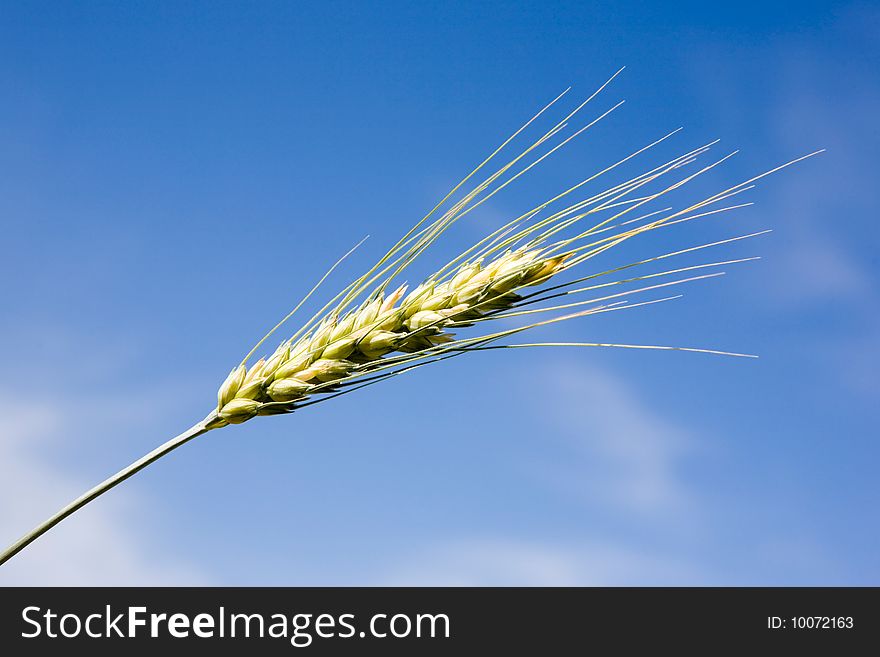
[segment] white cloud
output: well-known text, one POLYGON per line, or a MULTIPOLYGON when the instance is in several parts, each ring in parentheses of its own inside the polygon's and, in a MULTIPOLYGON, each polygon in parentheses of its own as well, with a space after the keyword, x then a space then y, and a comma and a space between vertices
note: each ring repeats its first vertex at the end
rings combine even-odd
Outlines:
POLYGON ((457 586, 700 585, 719 578, 704 570, 705 564, 684 558, 684 550, 673 554, 661 547, 670 527, 697 520, 694 500, 676 469, 690 442, 689 432, 665 419, 618 377, 598 368, 551 360, 542 372, 532 373, 543 381, 540 403, 552 423, 545 436, 562 440, 562 452, 550 450, 542 463, 528 462, 526 476, 536 476, 548 487, 558 489, 577 502, 611 511, 618 516, 630 515, 633 525, 659 531, 659 541, 636 540, 591 527, 586 538, 575 524, 568 528, 567 537, 550 542, 532 537, 492 536, 467 536, 416 551, 382 577, 380 584, 457 586))
POLYGON ((408 586, 579 586, 698 585, 705 583, 707 576, 692 565, 677 559, 637 550, 622 544, 589 542, 561 545, 501 538, 455 540, 424 551, 398 567, 383 580, 382 584, 408 586))
MULTIPOLYGON (((876 347, 880 334, 880 277, 872 262, 877 236, 877 216, 880 209, 874 189, 876 184, 876 160, 880 144, 875 126, 880 107, 880 88, 874 82, 875 69, 809 48, 791 48, 783 67, 785 83, 780 87, 771 118, 772 128, 782 144, 791 149, 820 146, 829 148, 819 161, 782 177, 770 208, 786 239, 778 255, 768 261, 771 269, 765 289, 774 305, 785 304, 819 313, 835 312, 821 344, 808 347, 825 361, 837 384, 870 401, 876 393, 875 379, 880 353, 876 347)), ((853 9, 842 18, 835 30, 850 39, 876 40, 876 34, 863 28, 877 21, 878 12, 853 9)))
POLYGON ((732 554, 726 542, 729 532, 717 522, 711 501, 701 501, 698 489, 689 485, 680 468, 682 460, 695 449, 704 450, 691 430, 668 420, 651 399, 645 399, 616 375, 596 367, 551 361, 543 371, 530 373, 543 381, 540 403, 551 423, 544 437, 561 441, 562 450, 549 449, 540 464, 528 461, 526 473, 587 508, 582 518, 556 530, 551 538, 506 531, 463 535, 454 540, 438 540, 408 553, 372 583, 411 586, 579 586, 746 585, 824 580, 836 581, 824 551, 806 537, 771 531, 742 539, 750 549, 744 554, 732 554), (611 515, 616 522, 601 521, 604 515, 611 515))
MULTIPOLYGON (((859 236, 875 229, 866 219, 876 213, 876 206, 860 197, 873 185, 871 155, 851 150, 846 139, 856 140, 857 126, 851 134, 838 135, 839 128, 829 128, 822 114, 833 114, 833 109, 821 106, 826 102, 796 95, 785 100, 786 113, 777 120, 781 124, 790 120, 804 124, 808 119, 794 119, 795 114, 814 112, 815 129, 803 132, 815 134, 814 143, 791 148, 792 154, 819 144, 830 149, 817 160, 799 166, 767 184, 772 193, 769 202, 758 207, 777 231, 778 251, 767 262, 770 272, 764 289, 774 303, 797 308, 824 305, 829 302, 859 304, 868 296, 876 296, 877 284, 859 249, 863 246, 859 236)), ((873 112, 880 111, 880 99, 872 106, 873 112)), ((862 122, 853 116, 849 119, 857 125, 862 122)))
POLYGON ((677 463, 690 441, 687 431, 658 414, 615 375, 595 367, 552 361, 541 376, 545 388, 542 403, 548 407, 547 416, 556 428, 553 433, 567 440, 572 450, 565 462, 552 463, 543 470, 548 481, 591 503, 614 507, 620 511, 667 519, 686 512, 691 504, 690 497, 676 471, 677 463))
POLYGON ((859 2, 838 11, 836 19, 825 28, 826 39, 819 41, 805 34, 792 34, 766 45, 763 56, 754 58, 753 62, 774 61, 775 65, 756 72, 748 62, 735 64, 725 71, 707 67, 710 60, 693 60, 693 80, 707 98, 714 99, 712 113, 747 131, 754 125, 755 135, 766 135, 766 147, 781 158, 794 157, 824 147, 828 152, 761 182, 756 213, 763 217, 762 224, 776 231, 763 246, 763 284, 747 293, 775 316, 823 327, 822 340, 815 340, 805 333, 791 336, 790 346, 811 360, 821 360, 830 377, 829 382, 870 402, 876 395, 875 374, 880 364, 880 277, 876 266, 877 220, 880 208, 875 190, 880 137, 875 124, 880 110, 880 91, 875 68, 867 58, 852 58, 853 47, 868 52, 876 48, 879 11, 859 2), (850 50, 835 49, 832 44, 844 41, 851 44, 850 50))
MULTIPOLYGON (((124 487, 120 487, 67 519, 0 568, 0 585, 167 585, 208 583, 204 575, 192 564, 167 559, 137 526, 145 503, 124 487)), ((7 544, 94 484, 82 479, 62 464, 52 462, 59 435, 69 436, 68 410, 49 403, 22 401, 11 402, 12 394, 0 394, 0 470, 0 541, 7 544)), ((78 411, 96 416, 98 409, 93 405, 92 414, 79 403, 78 411)))
MULTIPOLYGON (((824 147, 827 152, 760 182, 755 212, 764 218, 762 224, 777 231, 771 239, 776 246, 763 265, 770 270, 763 291, 768 301, 789 310, 813 310, 832 301, 863 305, 868 294, 876 299, 878 288, 876 271, 872 266, 873 251, 867 246, 876 242, 877 197, 874 192, 877 153, 880 146, 875 120, 880 110, 880 89, 873 66, 829 45, 844 40, 870 51, 878 36, 865 26, 876 25, 878 12, 860 4, 840 11, 837 19, 826 27, 827 39, 819 41, 804 33, 791 33, 754 51, 750 63, 724 57, 692 60, 693 83, 712 104, 710 113, 722 127, 730 124, 753 137, 736 144, 751 152, 764 139, 766 151, 776 153, 779 160, 765 162, 767 168, 824 147), (719 60, 734 62, 720 69, 714 64, 719 60), (775 65, 754 64, 773 61, 775 65)), ((705 43, 706 48, 721 47, 705 43)))

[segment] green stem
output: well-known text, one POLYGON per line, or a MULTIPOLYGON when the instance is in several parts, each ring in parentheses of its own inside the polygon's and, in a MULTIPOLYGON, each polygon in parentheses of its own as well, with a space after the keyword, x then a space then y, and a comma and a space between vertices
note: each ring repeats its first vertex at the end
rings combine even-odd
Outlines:
POLYGON ((0 554, 0 565, 5 563, 35 540, 66 518, 90 502, 160 458, 193 439, 223 425, 218 423, 217 414, 213 412, 203 420, 160 446, 110 477, 82 495, 26 534, 0 554))

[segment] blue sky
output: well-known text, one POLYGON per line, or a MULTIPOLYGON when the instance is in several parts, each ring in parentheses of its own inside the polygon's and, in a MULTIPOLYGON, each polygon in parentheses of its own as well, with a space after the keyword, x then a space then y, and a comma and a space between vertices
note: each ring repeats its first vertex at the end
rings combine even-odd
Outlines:
POLYGON ((205 415, 228 368, 312 285, 318 273, 367 233, 371 237, 326 288, 329 293, 364 268, 527 117, 571 84, 566 110, 623 66, 627 69, 587 110, 587 120, 624 98, 627 104, 471 216, 425 259, 423 274, 496 225, 675 127, 686 128, 645 161, 652 164, 719 137, 718 154, 743 149, 682 197, 695 199, 820 147, 828 152, 762 182, 739 212, 681 226, 604 256, 607 264, 768 228, 770 235, 717 250, 715 258, 763 256, 719 279, 692 285, 673 303, 580 320, 533 335, 537 338, 713 347, 760 354, 758 361, 676 353, 605 350, 492 352, 455 360, 294 414, 210 433, 84 509, 1 570, 0 584, 880 584, 877 373, 880 367, 877 159, 880 142, 880 12, 869 3, 750 3, 145 3, 4 3, 0 4, 0 275, 6 283, 0 325, 0 542, 7 543, 91 485, 205 415))

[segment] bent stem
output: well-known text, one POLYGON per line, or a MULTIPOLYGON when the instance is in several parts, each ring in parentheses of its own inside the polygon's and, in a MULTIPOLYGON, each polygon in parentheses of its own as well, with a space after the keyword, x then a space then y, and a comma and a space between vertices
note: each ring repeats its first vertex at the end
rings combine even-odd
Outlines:
POLYGON ((85 493, 26 534, 0 554, 0 566, 6 562, 46 532, 87 504, 165 455, 193 439, 225 424, 218 422, 217 412, 212 412, 206 418, 129 465, 85 493))

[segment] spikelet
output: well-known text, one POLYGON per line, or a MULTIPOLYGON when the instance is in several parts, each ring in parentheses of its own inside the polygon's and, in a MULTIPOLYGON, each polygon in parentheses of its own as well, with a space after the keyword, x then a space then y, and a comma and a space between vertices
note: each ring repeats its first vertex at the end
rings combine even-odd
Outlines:
POLYGON ((387 296, 380 294, 370 302, 340 318, 331 315, 324 318, 313 334, 305 335, 292 344, 283 343, 269 359, 259 359, 249 371, 243 365, 233 370, 218 392, 217 415, 228 423, 240 423, 257 415, 266 403, 277 413, 277 403, 289 404, 305 400, 318 384, 345 379, 355 368, 378 360, 392 352, 413 353, 447 343, 453 339, 444 329, 451 325, 462 325, 481 317, 488 311, 509 308, 520 298, 513 290, 543 282, 563 268, 565 259, 561 257, 543 257, 539 251, 506 252, 483 269, 478 263, 461 265, 447 282, 440 284, 424 283, 401 301, 406 289, 402 285, 387 296))

